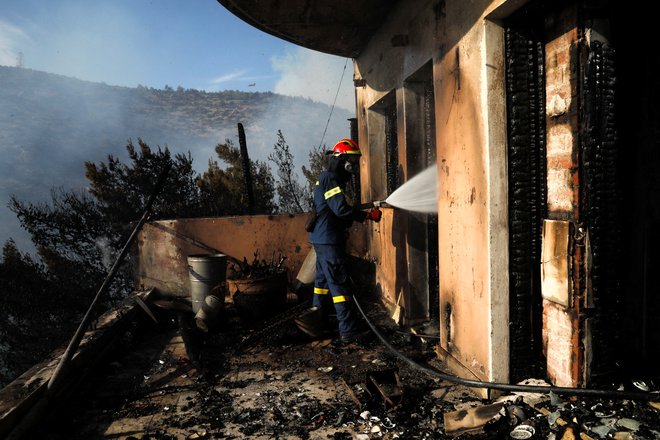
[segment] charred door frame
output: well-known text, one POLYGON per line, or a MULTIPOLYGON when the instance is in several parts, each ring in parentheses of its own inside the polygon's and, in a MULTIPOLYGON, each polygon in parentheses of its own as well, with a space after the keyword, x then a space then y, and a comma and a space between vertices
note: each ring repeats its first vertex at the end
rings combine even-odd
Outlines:
POLYGON ((622 331, 612 322, 617 322, 621 305, 621 249, 620 186, 618 169, 620 161, 618 155, 619 147, 615 122, 615 89, 614 50, 608 45, 594 40, 588 49, 584 76, 583 133, 581 145, 582 168, 584 184, 581 189, 583 220, 589 235, 589 253, 591 262, 588 275, 589 283, 587 298, 588 329, 591 341, 589 356, 591 360, 589 374, 591 383, 599 383, 602 377, 611 376, 617 363, 622 331))
POLYGON ((538 33, 543 27, 541 14, 534 10, 523 9, 505 22, 505 47, 508 155, 509 215, 509 286, 510 378, 514 381, 540 373, 545 365, 542 353, 542 302, 540 277, 542 222, 547 210, 546 177, 545 112, 545 69, 543 36, 538 33))
POLYGON ((370 179, 369 186, 370 200, 385 200, 398 186, 399 179, 398 174, 398 153, 397 130, 396 124, 397 120, 396 92, 392 91, 369 107, 368 129, 369 141, 369 171, 370 179), (393 157, 396 152, 397 157, 393 157))

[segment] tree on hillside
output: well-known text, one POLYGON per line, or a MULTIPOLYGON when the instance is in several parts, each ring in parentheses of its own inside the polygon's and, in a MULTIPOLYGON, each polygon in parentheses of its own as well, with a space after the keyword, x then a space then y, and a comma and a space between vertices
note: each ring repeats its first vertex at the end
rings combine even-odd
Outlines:
POLYGON ((327 160, 328 156, 325 152, 325 147, 320 146, 313 147, 308 156, 309 160, 309 168, 302 166, 302 172, 307 181, 309 193, 312 194, 314 186, 320 174, 327 166, 327 160))
MULTIPOLYGON (((168 163, 172 167, 163 189, 152 209, 151 219, 197 216, 208 212, 202 204, 196 184, 197 174, 193 171, 191 155, 176 154, 173 158, 167 148, 153 151, 143 140, 138 140, 138 149, 129 141, 126 147, 130 161, 126 165, 112 155, 108 156, 107 162, 85 163, 86 175, 90 185, 89 192, 52 190, 50 203, 36 203, 22 202, 12 195, 9 207, 17 216, 23 228, 30 233, 33 242, 52 279, 65 283, 83 298, 90 298, 103 280, 116 255, 132 230, 131 223, 139 219, 154 188, 157 177, 168 163)), ((110 290, 117 299, 132 289, 131 277, 127 270, 121 270, 115 278, 110 290)))
POLYGON ((51 203, 25 203, 11 196, 9 207, 17 216, 23 228, 30 233, 33 242, 41 258, 53 279, 68 283, 70 289, 79 293, 88 292, 99 283, 104 271, 103 260, 100 256, 99 240, 107 240, 114 237, 111 225, 107 222, 100 205, 86 193, 75 191, 66 191, 54 188, 51 192, 51 203))
POLYGON ((116 157, 109 155, 106 163, 102 162, 98 164, 91 162, 85 162, 85 175, 90 183, 89 192, 99 204, 103 213, 112 224, 124 224, 139 219, 154 188, 157 177, 167 164, 171 164, 171 169, 160 195, 156 200, 152 208, 152 218, 194 217, 209 213, 200 196, 195 181, 199 177, 193 168, 193 160, 190 153, 171 155, 168 148, 153 151, 142 139, 138 139, 138 149, 129 141, 126 147, 130 163, 124 164, 116 157))
POLYGON ((310 199, 309 195, 303 186, 299 183, 298 178, 293 161, 294 158, 288 146, 280 129, 277 133, 277 141, 274 145, 274 151, 267 157, 270 161, 274 162, 277 167, 277 173, 278 179, 276 185, 277 193, 279 198, 278 203, 281 211, 287 213, 300 213, 310 208, 310 199))
MULTIPOLYGON (((244 188, 242 162, 239 148, 233 145, 232 140, 226 139, 225 144, 219 144, 214 148, 224 168, 217 161, 209 160, 208 170, 202 174, 197 183, 200 190, 200 196, 204 201, 209 210, 208 215, 218 216, 229 215, 243 215, 248 213, 248 198, 244 188)), ((274 213, 277 207, 274 202, 274 186, 272 174, 269 167, 263 162, 250 160, 254 200, 253 214, 269 214, 274 213)))
MULTIPOLYGON (((89 192, 56 190, 51 191, 51 204, 22 202, 12 195, 9 207, 17 216, 23 228, 29 232, 39 255, 53 278, 67 283, 84 297, 89 297, 101 283, 132 228, 130 223, 139 219, 154 188, 157 177, 168 163, 172 167, 163 189, 152 209, 152 219, 194 216, 204 211, 195 182, 197 176, 193 169, 191 156, 179 154, 172 157, 167 148, 153 151, 142 140, 138 140, 138 149, 129 141, 126 147, 130 161, 127 165, 112 155, 108 156, 107 163, 85 163, 86 177, 90 183, 89 192)), ((115 279, 110 290, 120 297, 132 288, 130 274, 122 270, 115 279)))

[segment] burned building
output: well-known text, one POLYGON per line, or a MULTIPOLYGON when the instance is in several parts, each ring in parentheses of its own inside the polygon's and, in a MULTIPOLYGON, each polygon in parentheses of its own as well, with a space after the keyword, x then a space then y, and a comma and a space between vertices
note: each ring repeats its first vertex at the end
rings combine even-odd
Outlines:
MULTIPOLYGON (((348 250, 364 278, 359 283, 376 291, 377 305, 389 308, 386 323, 410 328, 422 323, 436 327, 440 341, 431 356, 456 376, 477 382, 472 389, 484 396, 493 382, 504 385, 531 378, 547 379, 563 391, 597 391, 592 396, 626 398, 631 394, 608 392, 623 382, 642 387, 645 379, 658 379, 653 368, 660 356, 660 332, 652 322, 660 306, 652 281, 660 206, 655 196, 660 180, 660 155, 657 148, 659 83, 654 74, 660 57, 647 47, 651 36, 650 15, 615 1, 433 0, 315 1, 219 0, 221 5, 259 29, 307 48, 353 59, 356 113, 349 127, 363 154, 357 191, 361 204, 384 200, 429 166, 436 169, 437 214, 425 214, 384 206, 382 221, 353 226, 348 250)), ((362 402, 345 378, 372 371, 375 365, 391 368, 396 363, 373 348, 344 352, 323 351, 329 345, 282 344, 267 326, 240 341, 234 328, 204 346, 212 367, 203 378, 185 339, 186 324, 179 313, 179 328, 151 334, 159 345, 144 342, 110 367, 121 379, 101 380, 102 390, 91 409, 80 403, 79 432, 114 438, 200 438, 259 435, 286 438, 322 438, 365 438, 365 431, 384 438, 447 438, 452 412, 467 393, 450 402, 445 384, 408 374, 419 391, 395 424, 391 404, 377 423, 360 413, 362 402), (271 338, 277 343, 241 353, 246 341, 271 338), (347 399, 338 399, 340 382, 349 390, 347 399), (127 382, 132 387, 126 395, 115 396, 127 382)), ((105 333, 123 331, 153 298, 191 297, 187 256, 201 252, 223 252, 239 259, 287 254, 290 280, 307 264, 310 250, 303 215, 256 216, 163 220, 146 224, 137 238, 136 265, 137 285, 146 289, 133 300, 98 320, 107 329, 93 328, 87 335, 74 363, 81 363, 109 350, 105 333)), ((559 439, 570 428, 606 437, 621 429, 657 436, 657 405, 639 406, 615 407, 611 400, 569 405, 590 424, 559 429, 560 404, 550 403, 556 417, 538 422, 539 438, 555 430, 559 439), (629 428, 635 417, 647 425, 644 430, 629 428)), ((0 436, 21 424, 40 424, 33 407, 40 405, 56 360, 50 358, 1 391, 0 436)), ((503 408, 501 402, 485 409, 495 414, 503 408)), ((528 407, 545 417, 549 408, 528 407)), ((413 346, 409 333, 398 341, 413 346)), ((501 418, 506 434, 514 425, 501 418)), ((634 399, 652 400, 648 392, 634 399)))
POLYGON ((285 11, 275 2, 219 0, 222 5, 255 27, 299 45, 353 59, 358 139, 365 156, 361 170, 361 202, 386 199, 395 189, 429 165, 438 166, 438 217, 385 208, 384 222, 361 231, 364 238, 352 253, 376 264, 375 282, 385 302, 402 308, 404 323, 437 320, 442 340, 439 352, 460 376, 503 382, 546 375, 557 385, 584 387, 610 380, 618 374, 644 375, 658 357, 660 333, 651 322, 660 304, 652 283, 658 202, 654 196, 659 171, 656 147, 658 85, 654 73, 659 57, 645 47, 651 32, 645 14, 616 1, 428 1, 308 2, 289 2, 285 11))

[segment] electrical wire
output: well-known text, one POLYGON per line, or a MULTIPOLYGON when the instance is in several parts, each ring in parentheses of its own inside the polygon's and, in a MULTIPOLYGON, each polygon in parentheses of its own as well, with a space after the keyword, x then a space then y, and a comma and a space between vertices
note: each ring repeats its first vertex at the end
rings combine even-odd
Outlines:
POLYGON ((319 141, 318 149, 320 150, 323 144, 324 139, 333 113, 338 95, 341 88, 341 86, 346 69, 349 58, 346 58, 342 73, 337 89, 332 106, 331 107, 327 122, 320 142, 319 141))
POLYGON ((578 388, 546 386, 523 385, 481 381, 477 380, 465 379, 424 366, 409 358, 389 343, 368 318, 355 296, 353 298, 354 302, 370 328, 386 348, 411 367, 439 379, 471 388, 479 388, 499 390, 500 391, 541 393, 546 394, 551 392, 560 395, 607 398, 621 400, 635 400, 646 401, 653 400, 655 401, 660 400, 660 394, 648 392, 636 392, 578 388))

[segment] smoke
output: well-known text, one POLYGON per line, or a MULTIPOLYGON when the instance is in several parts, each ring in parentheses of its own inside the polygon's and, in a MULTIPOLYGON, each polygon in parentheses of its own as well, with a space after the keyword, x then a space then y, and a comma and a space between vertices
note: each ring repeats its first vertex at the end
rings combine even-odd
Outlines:
POLYGON ((353 63, 348 59, 325 54, 299 47, 289 51, 281 57, 273 57, 271 61, 272 69, 282 75, 275 85, 274 92, 291 96, 299 96, 330 105, 332 105, 337 95, 336 106, 351 111, 355 111, 355 98, 352 80, 353 76, 353 63))
MULTIPOLYGON (((257 125, 267 128, 265 134, 273 140, 266 145, 266 150, 256 153, 263 157, 272 151, 272 146, 276 141, 276 130, 281 130, 293 154, 298 177, 302 178, 300 167, 308 164, 309 152, 317 146, 335 142, 336 140, 350 135, 350 126, 347 119, 354 116, 355 102, 352 80, 353 66, 351 60, 298 47, 294 47, 281 56, 271 57, 271 67, 279 77, 276 81, 273 91, 278 94, 304 98, 331 106, 335 103, 335 108, 331 113, 328 108, 325 112, 298 114, 292 109, 270 108, 266 113, 270 120, 257 121, 257 125), (307 121, 307 130, 301 130, 301 120, 307 121), (271 115, 280 115, 273 119, 271 115)), ((249 136, 249 127, 245 128, 249 136)))
POLYGON ((95 244, 97 248, 101 254, 103 265, 107 271, 111 268, 114 262, 114 253, 110 245, 110 240, 106 237, 100 237, 96 239, 95 244))
POLYGON ((17 60, 18 54, 21 50, 21 45, 26 43, 29 39, 28 35, 20 28, 0 19, 0 65, 4 65, 13 66, 17 64, 17 60))

